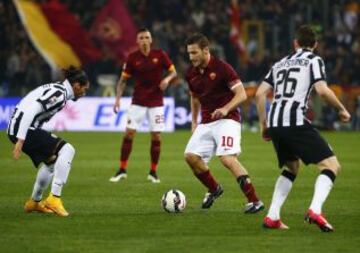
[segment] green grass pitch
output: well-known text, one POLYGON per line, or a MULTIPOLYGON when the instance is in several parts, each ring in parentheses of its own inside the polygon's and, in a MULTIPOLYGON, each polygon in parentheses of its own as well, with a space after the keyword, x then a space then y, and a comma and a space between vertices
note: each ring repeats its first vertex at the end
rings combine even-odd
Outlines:
MULTIPOLYGON (((122 133, 59 133, 59 135, 75 146, 76 154, 68 183, 63 192, 64 205, 71 214, 68 218, 34 213, 24 214, 23 205, 31 193, 36 172, 26 154, 17 162, 12 160, 11 153, 12 147, 4 132, 0 132, 0 253, 19 252, 132 252, 207 252, 327 252, 356 252, 360 247, 360 198, 360 132, 323 133, 334 149, 342 165, 343 169, 323 209, 336 231, 330 234, 322 233, 316 226, 303 223, 303 216, 310 203, 315 179, 318 173, 314 167, 303 168, 282 211, 283 221, 290 226, 290 231, 274 231, 264 230, 261 226, 265 212, 253 215, 243 215, 243 206, 245 199, 230 172, 221 166, 215 157, 210 165, 214 175, 224 188, 224 194, 210 210, 201 210, 200 206, 205 189, 192 174, 183 159, 183 151, 190 135, 190 131, 179 131, 172 134, 164 134, 159 172, 162 183, 155 185, 145 180, 149 169, 149 134, 138 134, 135 140, 128 170, 128 179, 115 184, 108 181, 117 168, 120 144, 122 133), (172 188, 177 188, 184 192, 187 198, 187 206, 183 214, 170 214, 163 211, 160 206, 160 200, 163 193, 172 188)), ((239 159, 248 170, 259 195, 268 208, 270 202, 275 181, 279 174, 272 145, 261 140, 259 134, 244 132, 242 138, 242 153, 239 159)))

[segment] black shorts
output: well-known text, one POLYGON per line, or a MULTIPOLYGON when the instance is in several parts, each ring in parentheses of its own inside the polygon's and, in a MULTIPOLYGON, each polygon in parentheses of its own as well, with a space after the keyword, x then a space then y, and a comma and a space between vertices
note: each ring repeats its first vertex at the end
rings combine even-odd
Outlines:
MULTIPOLYGON (((22 151, 28 155, 31 159, 36 168, 42 162, 49 164, 51 158, 57 155, 59 151, 66 143, 65 141, 53 134, 42 129, 29 129, 24 143, 22 151)), ((10 135, 8 136, 11 142, 15 144, 17 141, 17 137, 10 135)))
POLYGON ((287 161, 294 161, 300 159, 307 165, 311 163, 316 164, 325 159, 330 157, 334 155, 333 151, 327 142, 322 138, 320 134, 310 123, 306 123, 305 125, 296 127, 288 127, 270 128, 269 131, 273 144, 277 154, 279 166, 281 169, 287 161))

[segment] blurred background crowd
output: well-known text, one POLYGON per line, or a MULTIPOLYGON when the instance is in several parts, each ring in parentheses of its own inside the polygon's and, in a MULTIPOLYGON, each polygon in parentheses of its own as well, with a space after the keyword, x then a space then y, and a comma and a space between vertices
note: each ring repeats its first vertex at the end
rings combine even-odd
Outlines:
MULTIPOLYGON (((360 97, 356 95, 346 95, 347 90, 360 88, 360 2, 355 0, 323 0, 319 1, 273 0, 239 0, 236 11, 232 7, 235 1, 201 0, 126 0, 125 3, 137 27, 148 27, 153 35, 155 47, 161 48, 168 52, 176 67, 179 74, 177 82, 167 91, 167 95, 175 96, 176 101, 184 104, 188 102, 187 86, 182 77, 189 65, 184 42, 189 34, 201 31, 210 38, 212 52, 227 61, 236 69, 244 83, 249 87, 254 86, 263 78, 272 63, 292 51, 292 38, 296 29, 300 24, 309 23, 315 27, 320 36, 320 41, 317 52, 325 61, 329 84, 336 85, 337 93, 347 101, 354 118, 352 125, 352 129, 360 129, 360 97), (233 43, 232 22, 240 22, 240 31, 241 43, 233 43)), ((20 20, 12 1, 8 0, 0 0, 0 96, 19 96, 38 85, 52 80, 50 67, 33 46, 20 20)), ((98 83, 98 75, 105 74, 119 75, 123 62, 103 47, 99 61, 84 66, 91 75, 92 83, 91 95, 101 95, 101 88, 98 83)), ((107 0, 80 1, 70 0, 59 0, 65 3, 86 30, 90 30, 98 11, 106 4, 107 0)), ((312 102, 315 108, 309 114, 320 126, 330 129, 336 128, 336 112, 316 100, 312 102)), ((245 115, 250 127, 256 118, 256 111, 251 101, 246 106, 245 115)), ((127 94, 131 95, 131 85, 128 85, 127 94)))

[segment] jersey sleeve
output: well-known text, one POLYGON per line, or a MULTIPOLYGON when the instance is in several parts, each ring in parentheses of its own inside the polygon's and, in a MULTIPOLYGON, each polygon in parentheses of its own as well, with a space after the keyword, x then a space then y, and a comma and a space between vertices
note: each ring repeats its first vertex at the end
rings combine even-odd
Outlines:
POLYGON ((121 73, 124 77, 128 78, 132 76, 134 71, 132 58, 133 57, 129 56, 126 62, 125 62, 123 66, 122 73, 121 73))
POLYGON ((326 77, 325 66, 324 62, 320 57, 316 57, 311 61, 310 68, 310 78, 311 84, 313 84, 317 82, 322 80, 326 81, 326 77))
POLYGON ((42 106, 41 105, 37 103, 32 103, 34 104, 30 107, 28 107, 20 113, 19 126, 16 136, 18 139, 25 140, 28 130, 36 115, 42 112, 43 110, 42 106))
POLYGON ((267 82, 269 84, 273 87, 274 87, 273 72, 273 68, 270 69, 270 70, 266 75, 263 81, 267 82))
POLYGON ((45 109, 45 111, 55 106, 60 105, 65 102, 65 94, 63 91, 55 89, 54 90, 50 89, 49 91, 45 93, 40 97, 36 100, 36 101, 40 103, 44 111, 45 109))
POLYGON ((174 65, 170 59, 168 55, 165 51, 161 50, 162 59, 162 63, 165 69, 169 71, 174 71, 175 69, 174 65))
POLYGON ((237 73, 236 72, 229 64, 225 63, 224 66, 224 74, 226 83, 228 87, 228 88, 232 89, 239 85, 239 84, 243 84, 242 83, 237 73))

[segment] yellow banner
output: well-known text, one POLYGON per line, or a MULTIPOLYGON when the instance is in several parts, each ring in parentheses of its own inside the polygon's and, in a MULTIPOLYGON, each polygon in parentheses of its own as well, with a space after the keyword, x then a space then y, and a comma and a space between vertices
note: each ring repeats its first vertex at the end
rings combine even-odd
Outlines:
POLYGON ((34 45, 40 53, 51 66, 53 69, 60 68, 65 68, 71 65, 77 66, 77 67, 81 65, 81 61, 72 49, 71 46, 61 39, 51 28, 46 18, 43 14, 41 8, 34 1, 26 0, 13 0, 22 22, 26 30, 34 45))

